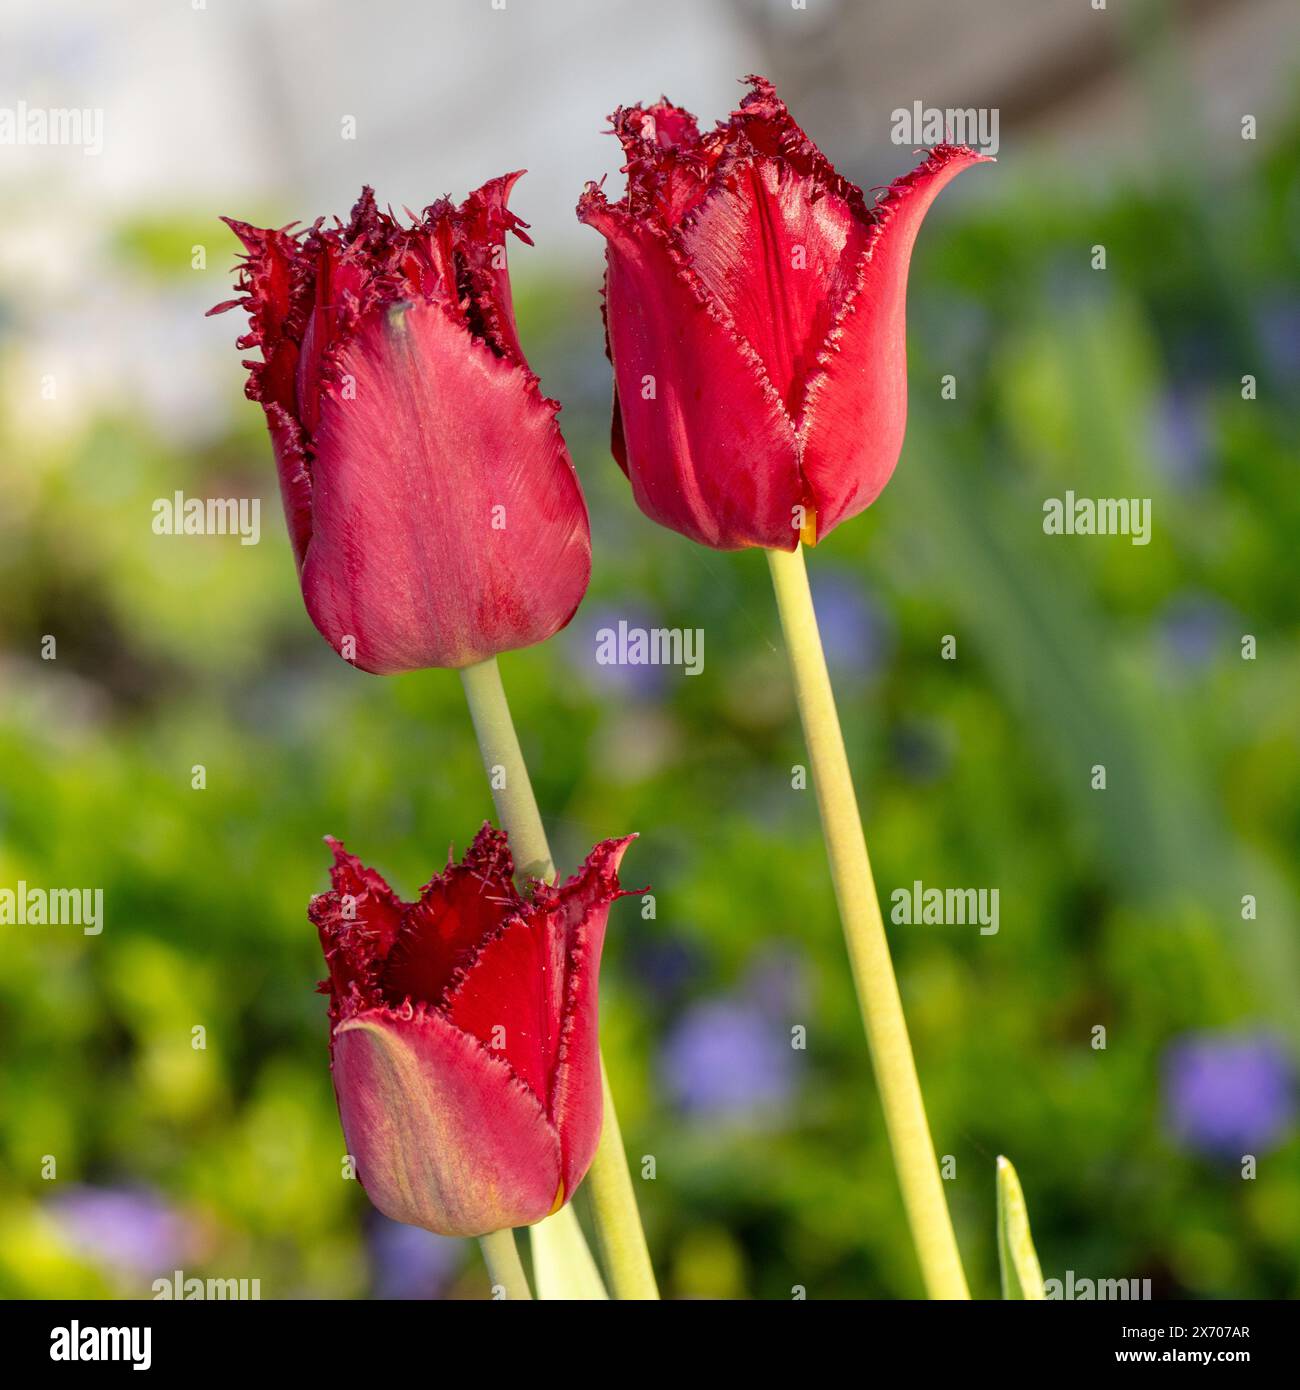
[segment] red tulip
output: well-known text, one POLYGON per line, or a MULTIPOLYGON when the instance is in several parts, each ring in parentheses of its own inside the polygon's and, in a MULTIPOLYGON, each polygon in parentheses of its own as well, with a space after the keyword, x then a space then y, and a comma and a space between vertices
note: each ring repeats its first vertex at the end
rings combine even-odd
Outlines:
POLYGON ((578 874, 558 888, 537 884, 531 900, 517 892, 506 835, 485 825, 462 861, 431 880, 414 903, 402 902, 381 878, 333 840, 332 890, 314 898, 308 912, 318 929, 330 976, 318 988, 330 996, 332 1072, 345 1137, 370 1200, 387 1216, 446 1235, 473 1236, 539 1221, 571 1198, 593 1158, 601 1128, 602 1092, 597 1033, 597 979, 609 906, 622 895, 616 871, 632 836, 596 845, 578 874))
POLYGON ((793 550, 801 535, 814 542, 872 503, 887 482, 901 450, 906 418, 905 291, 911 251, 920 222, 938 191, 960 171, 984 158, 967 148, 941 145, 870 207, 859 189, 839 175, 792 118, 768 81, 751 76, 752 91, 728 121, 702 136, 692 115, 667 103, 618 109, 610 119, 626 154, 627 196, 613 205, 596 184, 587 185, 577 215, 607 237, 606 342, 615 373, 612 451, 630 479, 637 503, 653 520, 720 550, 754 546, 793 550))
POLYGON ((530 241, 506 201, 518 173, 492 180, 457 208, 442 199, 404 228, 364 190, 346 226, 268 230, 225 219, 247 249, 237 285, 243 296, 209 312, 245 306, 252 324, 238 346, 261 348, 262 360, 251 362, 247 394, 265 408, 304 598, 313 622, 336 650, 369 672, 390 673, 427 667, 461 667, 549 637, 570 620, 585 591, 590 571, 590 539, 583 495, 556 420, 557 403, 543 396, 517 339, 504 246, 507 231, 530 241))

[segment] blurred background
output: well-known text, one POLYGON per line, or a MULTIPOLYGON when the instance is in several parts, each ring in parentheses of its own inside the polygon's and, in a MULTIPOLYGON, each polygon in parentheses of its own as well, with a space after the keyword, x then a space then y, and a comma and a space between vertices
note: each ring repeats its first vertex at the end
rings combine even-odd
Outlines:
POLYGON ((202 316, 228 294, 236 248, 218 213, 269 226, 347 212, 364 181, 395 207, 417 207, 526 165, 514 202, 537 244, 511 250, 522 339, 561 416, 593 513, 594 581, 570 629, 501 663, 558 859, 571 870, 596 838, 638 829, 626 881, 655 885, 655 920, 629 899, 613 911, 602 982, 604 1039, 630 1155, 657 1160, 638 1192, 665 1295, 684 1297, 913 1297, 921 1294, 865 1052, 811 794, 790 790, 803 750, 762 556, 706 552, 644 520, 607 451, 609 384, 597 303, 604 245, 571 212, 586 178, 622 186, 608 112, 665 93, 710 123, 735 105, 744 73, 765 72, 837 167, 867 187, 916 162, 889 138, 894 107, 997 107, 1000 159, 945 191, 920 234, 909 290, 911 417, 901 464, 881 501, 809 557, 879 884, 997 887, 1001 928, 894 926, 890 930, 937 1147, 974 1292, 995 1297, 994 1156, 1017 1163, 1047 1277, 1150 1278, 1155 1297, 1300 1295, 1300 1150, 1296 1122, 1300 764, 1296 579, 1300 260, 1300 11, 1286 0, 1084 1, 506 0, 374 1, 8 0, 0 32, 0 104, 103 109, 103 148, 0 147, 0 884, 103 887, 105 928, 0 925, 0 1294, 149 1296, 156 1277, 258 1277, 263 1297, 484 1297, 477 1249, 379 1219, 342 1169, 308 896, 326 886, 325 832, 337 834, 409 897, 491 811, 457 679, 444 671, 380 680, 344 666, 302 612, 261 411, 243 399, 237 315, 202 316), (1043 536, 1042 501, 1065 493, 1152 498, 1152 543, 1043 536), (595 629, 615 622, 705 629, 705 672, 596 665, 595 629), (262 542, 152 534, 152 504, 176 492, 263 498, 262 542))

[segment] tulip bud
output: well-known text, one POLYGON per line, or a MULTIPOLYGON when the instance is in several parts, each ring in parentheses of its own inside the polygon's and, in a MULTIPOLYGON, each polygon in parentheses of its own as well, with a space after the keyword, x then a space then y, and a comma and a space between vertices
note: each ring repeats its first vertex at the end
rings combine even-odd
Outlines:
POLYGON ((618 109, 610 119, 626 155, 627 195, 615 205, 592 183, 579 202, 578 216, 607 237, 606 341, 615 376, 612 453, 630 479, 637 504, 651 518, 705 545, 725 550, 753 546, 793 551, 801 536, 812 543, 873 502, 889 479, 901 449, 906 418, 905 293, 911 250, 921 220, 939 190, 960 171, 984 158, 968 148, 942 145, 869 207, 860 190, 834 170, 762 77, 748 78, 753 89, 730 119, 702 136, 691 114, 667 103, 618 109))
POLYGON ((579 872, 557 889, 538 883, 529 899, 516 890, 506 835, 485 825, 462 861, 431 880, 414 903, 402 902, 381 877, 333 841, 332 890, 313 898, 308 914, 318 929, 330 976, 318 988, 330 997, 332 1074, 345 1138, 369 1198, 386 1216, 445 1235, 470 1236, 538 1222, 571 1198, 594 1156, 601 1129, 602 1093, 597 1030, 597 979, 609 906, 622 894, 616 871, 632 836, 596 845, 579 872))
POLYGON ((442 199, 404 228, 364 190, 347 224, 269 231, 225 218, 247 251, 237 284, 242 296, 209 312, 246 307, 251 328, 237 346, 261 348, 262 361, 249 362, 247 394, 265 408, 304 599, 312 620, 336 651, 368 672, 392 673, 428 667, 462 667, 548 637, 568 623, 584 595, 590 572, 590 537, 583 495, 556 420, 559 405, 543 396, 518 342, 505 255, 506 233, 530 240, 506 204, 516 173, 489 182, 457 208, 442 199))

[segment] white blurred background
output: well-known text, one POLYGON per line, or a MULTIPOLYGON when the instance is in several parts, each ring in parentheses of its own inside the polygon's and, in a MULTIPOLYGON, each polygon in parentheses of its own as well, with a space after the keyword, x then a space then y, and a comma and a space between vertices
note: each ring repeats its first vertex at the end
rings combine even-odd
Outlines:
MULTIPOLYGON (((752 69, 770 75, 809 131, 843 171, 867 185, 890 180, 913 161, 889 141, 891 110, 913 104, 999 107, 1002 176, 1027 175, 1033 160, 1071 161, 1077 178, 1103 179, 1115 165, 1167 158, 1170 139, 1190 152, 1239 141, 1242 109, 1266 120, 1295 64, 1300 9, 1292 0, 1200 0, 1141 8, 1144 20, 1177 28, 1182 65, 1171 81, 1196 88, 1196 123, 1160 132, 1162 119, 1123 54, 1136 24, 1124 0, 1098 12, 1089 0, 907 0, 507 0, 368 0, 6 0, 0 26, 0 106, 101 108, 104 150, 0 145, 0 194, 6 213, 0 265, 10 335, 2 389, 20 424, 40 432, 75 426, 111 392, 147 411, 172 436, 203 435, 242 379, 230 346, 235 320, 203 321, 202 310, 226 295, 235 242, 215 220, 219 212, 274 224, 346 213, 364 181, 374 184, 381 203, 421 208, 445 193, 457 197, 506 168, 527 167, 514 207, 532 226, 537 251, 515 256, 514 273, 526 282, 538 262, 559 259, 594 290, 602 265, 599 238, 576 222, 572 208, 586 179, 607 176, 618 186, 618 148, 604 127, 613 107, 666 94, 707 122, 723 116, 743 92, 737 80, 752 69), (181 213, 196 230, 174 244, 178 269, 189 269, 193 244, 204 245, 207 266, 159 291, 155 277, 134 283, 107 254, 108 241, 124 223, 181 213), (61 385, 54 400, 41 400, 40 383, 51 375, 61 385)), ((972 180, 949 199, 991 196, 994 184, 972 180)))

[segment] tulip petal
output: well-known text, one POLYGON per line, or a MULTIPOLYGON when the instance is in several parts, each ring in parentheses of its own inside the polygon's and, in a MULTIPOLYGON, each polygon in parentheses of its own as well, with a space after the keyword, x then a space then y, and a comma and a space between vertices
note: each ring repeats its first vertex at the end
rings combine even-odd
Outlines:
POLYGON ((609 348, 620 389, 616 415, 627 447, 627 469, 637 504, 653 519, 701 543, 726 550, 758 545, 791 549, 798 534, 792 527, 792 509, 804 500, 791 422, 759 359, 666 238, 609 204, 596 188, 590 187, 579 205, 579 217, 607 236, 607 302, 619 307, 608 315, 609 348))
POLYGON ((768 376, 792 417, 798 414, 806 383, 839 308, 855 283, 857 266, 867 243, 869 227, 846 200, 798 177, 776 159, 760 158, 740 163, 701 204, 682 230, 682 242, 700 279, 731 316, 737 328, 762 359, 768 376))
POLYGON ((603 1104, 599 1075, 597 978, 609 907, 622 894, 617 870, 632 836, 596 845, 578 873, 556 890, 539 884, 533 902, 480 948, 448 993, 445 1008, 450 1020, 491 1048, 501 1048, 510 1067, 541 1100, 562 1138, 566 1192, 571 1193, 584 1175, 599 1137, 603 1104))
POLYGON ((564 1190, 570 1196, 583 1178, 594 1156, 602 1128, 603 1106, 598 1024, 598 974, 610 906, 619 897, 629 895, 619 885, 618 870, 627 848, 635 836, 606 840, 592 850, 581 870, 558 890, 539 890, 539 899, 546 912, 549 933, 565 942, 567 974, 558 1056, 552 1076, 548 1111, 561 1138, 564 1190))
POLYGON ((437 1013, 373 1010, 342 1022, 334 1034, 334 1080, 344 1133, 361 1181, 374 1205, 389 1217, 445 1235, 472 1236, 539 1221, 553 1209, 561 1183, 560 1143, 539 1102, 497 1057, 437 1013))
POLYGON ((209 309, 209 316, 242 306, 250 313, 250 330, 238 339, 239 349, 260 348, 263 361, 246 361, 250 373, 245 394, 263 405, 272 440, 280 487, 296 562, 300 571, 310 533, 310 474, 303 431, 297 417, 296 379, 299 367, 300 348, 294 337, 295 326, 307 311, 313 278, 296 237, 287 229, 260 229, 230 218, 222 218, 246 248, 239 279, 242 296, 209 309))
POLYGON ((550 404, 525 368, 495 353, 436 303, 397 304, 368 318, 336 356, 337 380, 352 379, 352 399, 333 386, 322 401, 313 468, 312 536, 301 578, 312 621, 336 649, 353 637, 356 665, 379 674, 429 667, 462 667, 503 651, 543 641, 568 622, 584 594, 590 571, 590 546, 585 505, 550 404))
POLYGON ((628 211, 638 220, 653 220, 666 229, 676 226, 683 215, 696 205, 708 190, 711 172, 723 148, 717 135, 702 137, 692 114, 664 100, 649 106, 620 107, 611 117, 611 125, 626 154, 627 198, 628 211))
POLYGON ((529 225, 508 209, 507 202, 513 186, 525 171, 521 170, 492 179, 469 196, 455 214, 456 244, 464 269, 463 274, 475 316, 474 329, 501 352, 526 367, 526 361, 519 339, 514 314, 511 286, 505 253, 505 234, 512 233, 527 244, 532 244, 524 229, 529 225))
POLYGON ((739 330, 758 353, 792 417, 798 416, 808 376, 839 308, 856 283, 856 271, 873 225, 859 189, 836 171, 794 119, 770 82, 753 74, 746 79, 752 89, 732 115, 705 143, 718 146, 712 187, 695 212, 681 220, 681 241, 703 283, 727 310, 739 330))
POLYGON ((520 917, 508 922, 481 946, 448 991, 444 1009, 451 1022, 490 1049, 499 1051, 514 1073, 546 1108, 548 1100, 549 1081, 559 1046, 565 981, 565 953, 562 935, 520 917))
POLYGON ((808 384, 798 425, 803 471, 816 503, 818 538, 868 506, 886 485, 901 452, 906 420, 905 300, 910 257, 920 223, 938 192, 962 170, 987 159, 966 147, 936 146, 914 171, 894 183, 872 213, 875 226, 853 291, 846 299, 808 384))
POLYGON ((331 994, 331 1018, 381 1002, 377 979, 379 969, 396 939, 406 906, 377 872, 363 865, 357 857, 347 852, 341 842, 326 836, 335 859, 331 871, 332 891, 315 896, 309 905, 309 918, 317 927, 330 978, 317 989, 331 994))
POLYGON ((274 403, 264 406, 271 438, 284 509, 297 569, 301 571, 311 533, 311 478, 301 427, 285 408, 274 403))
POLYGON ((209 316, 237 307, 246 307, 250 317, 249 332, 237 339, 239 349, 260 348, 264 360, 244 363, 251 371, 245 394, 267 407, 276 404, 295 415, 295 381, 299 349, 295 333, 300 320, 308 310, 315 276, 291 227, 263 230, 225 216, 223 220, 246 248, 237 286, 242 296, 209 309, 209 316))
POLYGON ((441 1007, 460 970, 470 961, 482 943, 498 932, 503 922, 526 905, 513 882, 513 862, 504 833, 484 824, 461 863, 449 861, 446 870, 425 885, 417 902, 406 908, 400 930, 385 963, 379 982, 387 1002, 396 1008, 407 1001, 441 1007))
POLYGON ((598 974, 609 908, 624 892, 618 882, 618 868, 633 835, 597 844, 578 873, 557 889, 538 884, 533 902, 478 952, 448 996, 446 1007, 449 1018, 489 1047, 501 1046, 514 1073, 541 1099, 560 1137, 565 1197, 571 1196, 591 1164, 602 1128, 603 1100, 598 1047, 598 974))

